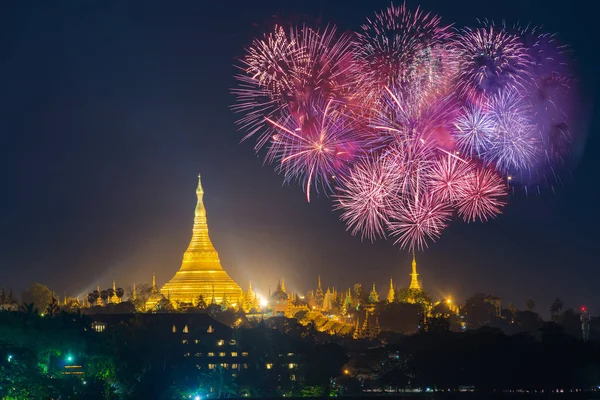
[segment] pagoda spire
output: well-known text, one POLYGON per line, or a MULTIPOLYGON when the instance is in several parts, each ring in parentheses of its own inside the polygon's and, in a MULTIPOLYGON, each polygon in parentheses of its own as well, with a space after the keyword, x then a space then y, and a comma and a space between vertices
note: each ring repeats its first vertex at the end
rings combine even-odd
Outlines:
POLYGON ((421 290, 421 286, 419 282, 418 277, 417 269, 416 258, 414 250, 413 249, 412 256, 413 254, 412 263, 412 267, 411 280, 410 284, 409 289, 420 290, 421 290))
POLYGON ((134 281, 133 285, 133 289, 132 298, 134 300, 136 300, 137 294, 136 285, 134 281))
POLYGON ((117 280, 113 279, 113 291, 116 291, 116 281, 117 280))
POLYGON ((369 298, 369 302, 371 303, 375 303, 379 302, 379 297, 377 292, 376 289, 375 283, 373 283, 372 290, 370 293, 369 298))
POLYGON ((395 292, 392 278, 390 278, 390 286, 388 291, 387 300, 388 303, 393 303, 395 299, 395 292))
POLYGON ((321 283, 320 273, 318 276, 318 290, 322 290, 321 283))
POLYGON ((286 292, 285 287, 284 278, 282 278, 281 281, 281 291, 285 293, 286 292))
POLYGON ((155 290, 156 290, 157 286, 156 288, 156 278, 155 273, 153 273, 152 280, 152 289, 155 290))
POLYGON ((198 183, 196 191, 197 198, 197 202, 195 210, 194 221, 192 233, 192 238, 188 247, 184 255, 180 271, 219 271, 223 270, 217 253, 209 237, 207 221, 207 215, 203 200, 204 192, 201 181, 200 175, 198 175, 198 183))

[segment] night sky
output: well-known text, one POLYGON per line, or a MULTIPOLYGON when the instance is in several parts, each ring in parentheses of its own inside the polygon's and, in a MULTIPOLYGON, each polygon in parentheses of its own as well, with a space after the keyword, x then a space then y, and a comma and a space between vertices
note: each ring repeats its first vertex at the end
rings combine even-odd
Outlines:
MULTIPOLYGON (((282 185, 282 179, 253 152, 253 142, 239 143, 243 133, 237 131, 231 109, 234 65, 252 39, 280 20, 317 20, 334 23, 344 30, 358 29, 366 17, 390 4, 385 1, 214 1, 103 1, 5 2, 0 18, 1 135, 0 258, 0 285, 18 292, 34 282, 45 283, 59 294, 82 295, 97 285, 108 287, 114 277, 121 287, 150 282, 153 271, 161 285, 176 272, 191 235, 197 174, 202 173, 211 236, 225 269, 245 289, 250 278, 261 294, 284 276, 288 289, 303 291, 315 285, 319 272, 323 282, 344 289, 357 282, 369 287, 374 281, 383 295, 390 276, 401 285, 409 285, 410 255, 387 242, 366 243, 348 233, 326 197, 307 203, 300 187, 282 185)), ((534 298, 545 315, 553 298, 560 296, 568 306, 588 305, 594 315, 600 313, 598 245, 599 160, 598 113, 595 104, 599 59, 594 10, 584 7, 584 1, 436 1, 408 2, 440 14, 445 22, 473 26, 477 17, 542 24, 571 46, 581 90, 575 118, 577 131, 572 169, 560 171, 565 183, 554 193, 513 196, 503 215, 488 224, 453 222, 439 241, 417 257, 424 288, 435 298, 449 293, 461 301, 477 291, 494 294, 523 308, 526 298, 534 298)))

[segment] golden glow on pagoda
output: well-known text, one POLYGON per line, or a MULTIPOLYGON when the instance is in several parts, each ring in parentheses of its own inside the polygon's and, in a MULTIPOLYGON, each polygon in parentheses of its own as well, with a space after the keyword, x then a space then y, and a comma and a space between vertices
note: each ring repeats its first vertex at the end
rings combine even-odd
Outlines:
POLYGON ((225 297, 228 301, 236 301, 242 296, 242 291, 238 284, 230 278, 221 265, 219 257, 209 237, 206 214, 203 199, 204 192, 198 175, 197 201, 191 242, 184 254, 182 263, 180 268, 173 278, 162 287, 161 292, 164 296, 169 298, 174 305, 181 303, 196 304, 201 294, 207 303, 213 301, 220 304, 225 297))
POLYGON ((416 261, 416 259, 414 251, 413 252, 412 267, 411 280, 410 284, 409 289, 421 290, 421 286, 419 281, 418 280, 418 275, 416 267, 417 266, 416 261))

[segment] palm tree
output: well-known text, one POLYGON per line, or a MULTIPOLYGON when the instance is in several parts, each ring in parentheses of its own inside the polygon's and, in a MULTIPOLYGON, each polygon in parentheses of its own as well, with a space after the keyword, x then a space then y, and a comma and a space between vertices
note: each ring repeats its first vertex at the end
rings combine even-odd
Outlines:
POLYGON ((122 288, 117 288, 115 293, 118 298, 119 298, 119 302, 121 302, 123 297, 125 293, 124 289, 122 288))
POLYGON ((88 300, 91 305, 94 305, 99 297, 99 295, 98 291, 93 291, 88 294, 88 300))
POLYGON ((113 288, 109 288, 107 291, 109 301, 110 300, 112 300, 115 295, 115 290, 113 288))

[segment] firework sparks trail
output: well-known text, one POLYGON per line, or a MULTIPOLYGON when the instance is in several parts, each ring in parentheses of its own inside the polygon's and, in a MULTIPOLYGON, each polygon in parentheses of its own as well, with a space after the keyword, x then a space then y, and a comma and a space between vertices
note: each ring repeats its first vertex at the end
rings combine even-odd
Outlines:
POLYGON ((527 193, 530 183, 540 187, 533 177, 546 181, 545 169, 557 180, 556 161, 563 163, 572 141, 568 119, 569 95, 573 80, 569 73, 566 47, 559 44, 555 35, 544 33, 540 28, 499 25, 486 21, 475 28, 455 29, 436 15, 402 5, 394 5, 368 19, 355 34, 340 33, 336 28, 314 29, 306 25, 287 29, 280 26, 252 42, 241 62, 234 110, 242 114, 238 122, 245 133, 244 139, 256 137, 255 151, 267 148, 265 162, 274 164, 286 183, 299 182, 310 202, 312 193, 334 196, 334 206, 352 234, 371 240, 393 236, 396 244, 405 249, 423 249, 439 237, 454 215, 467 222, 485 221, 500 214, 507 201, 508 183, 513 191, 519 184, 527 193))

